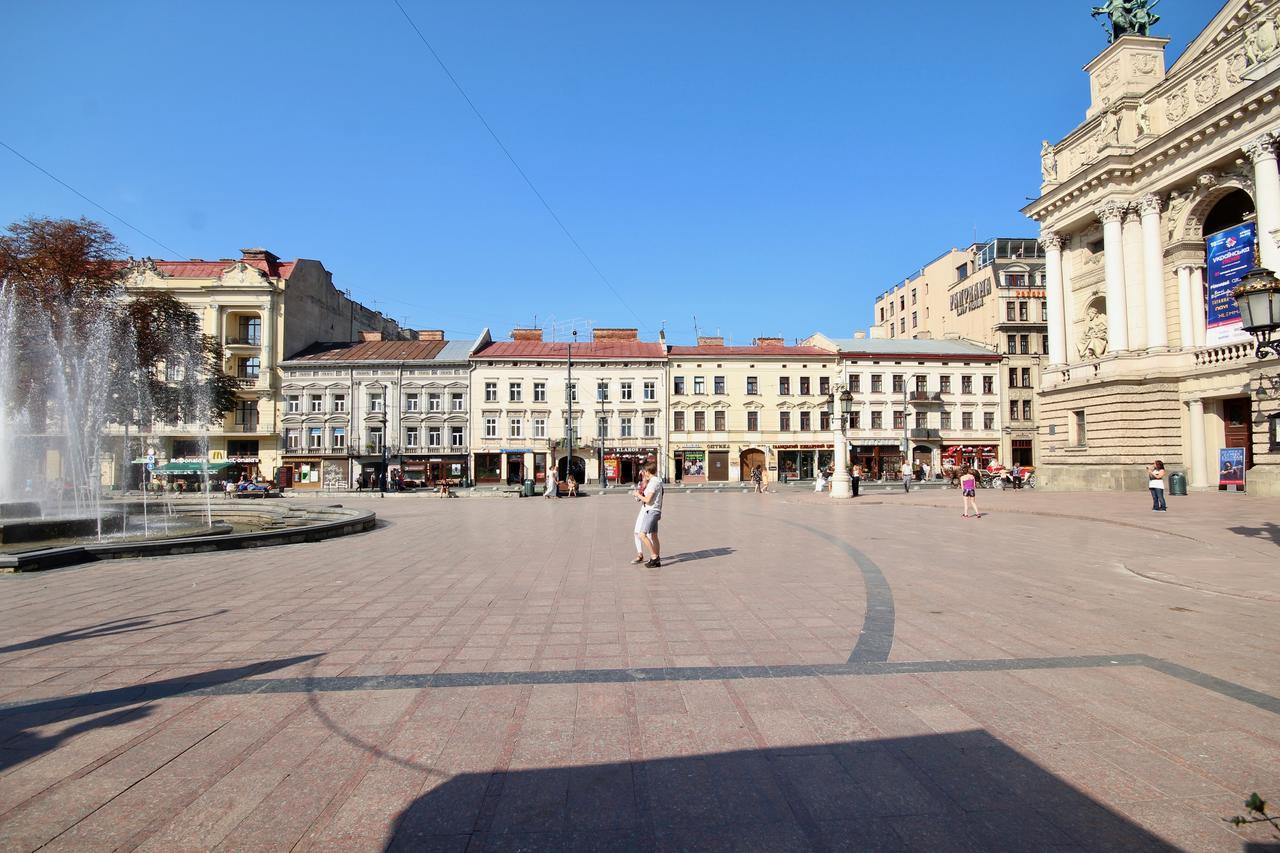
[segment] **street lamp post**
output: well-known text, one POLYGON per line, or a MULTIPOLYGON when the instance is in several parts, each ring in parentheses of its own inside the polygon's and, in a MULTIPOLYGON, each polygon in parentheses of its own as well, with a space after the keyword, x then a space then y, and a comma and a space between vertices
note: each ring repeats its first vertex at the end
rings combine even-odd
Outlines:
POLYGON ((572 375, 572 347, 576 340, 578 331, 572 330, 572 340, 568 343, 567 352, 566 419, 565 432, 566 468, 564 476, 566 481, 571 473, 572 464, 573 432, 573 409, 574 399, 572 375))
MULTIPOLYGON (((600 429, 598 462, 601 485, 602 490, 608 487, 607 477, 605 467, 605 445, 607 433, 607 425, 600 429)), ((600 414, 598 418, 598 425, 604 426, 600 423, 605 421, 605 405, 606 389, 598 388, 597 394, 600 414)))
POLYGON ((1255 356, 1260 359, 1266 358, 1270 353, 1280 357, 1280 338, 1272 338, 1280 328, 1280 282, 1271 270, 1256 266, 1245 274, 1232 294, 1238 308, 1244 330, 1256 338, 1255 356))
POLYGON ((840 385, 834 390, 831 398, 832 406, 834 460, 831 493, 832 498, 848 498, 852 496, 852 483, 848 467, 848 448, 847 429, 853 403, 853 396, 846 386, 840 385))

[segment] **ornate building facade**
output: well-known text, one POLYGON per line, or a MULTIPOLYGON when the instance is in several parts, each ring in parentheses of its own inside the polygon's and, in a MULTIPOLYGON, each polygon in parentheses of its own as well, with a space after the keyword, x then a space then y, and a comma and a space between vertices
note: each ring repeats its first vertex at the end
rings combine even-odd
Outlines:
POLYGON ((1276 447, 1280 404, 1273 365, 1256 360, 1251 339, 1232 323, 1229 288, 1206 289, 1206 239, 1234 233, 1256 241, 1256 264, 1280 269, 1280 183, 1276 155, 1280 116, 1280 1, 1230 0, 1167 71, 1162 38, 1124 34, 1087 65, 1091 98, 1083 123, 1055 145, 1045 142, 1041 147, 1042 195, 1023 211, 1041 224, 1046 266, 1049 356, 1039 392, 1042 481, 1051 488, 1144 488, 1146 465, 1156 458, 1185 471, 1192 489, 1217 488, 1220 450, 1239 447, 1246 455, 1248 492, 1280 495, 1280 448, 1276 447))

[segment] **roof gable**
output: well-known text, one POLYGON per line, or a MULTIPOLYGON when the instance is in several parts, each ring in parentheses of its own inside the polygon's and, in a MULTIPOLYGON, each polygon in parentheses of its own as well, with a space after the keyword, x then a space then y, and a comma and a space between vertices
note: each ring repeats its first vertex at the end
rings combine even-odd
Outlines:
POLYGON ((1169 69, 1168 76, 1172 76, 1184 70, 1212 51, 1223 42, 1231 39, 1240 33, 1247 19, 1251 17, 1249 7, 1257 0, 1228 0, 1201 32, 1185 49, 1169 69))

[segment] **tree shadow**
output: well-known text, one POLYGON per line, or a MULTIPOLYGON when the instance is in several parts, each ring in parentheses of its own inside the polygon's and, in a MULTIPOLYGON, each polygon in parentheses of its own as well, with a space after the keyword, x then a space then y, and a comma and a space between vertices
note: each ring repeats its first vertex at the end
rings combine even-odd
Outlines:
POLYGON ((170 610, 113 620, 95 625, 56 633, 6 646, 0 646, 0 654, 33 649, 79 640, 99 638, 143 630, 151 630, 190 622, 208 618, 229 612, 224 608, 203 615, 157 623, 151 621, 153 617, 185 612, 185 609, 170 610))
POLYGON ((1228 528, 1231 532, 1250 538, 1263 539, 1269 538, 1273 544, 1280 546, 1280 526, 1274 522, 1263 522, 1261 527, 1239 526, 1228 528))
POLYGON ((740 751, 661 759, 491 773, 464 773, 441 783, 402 811, 387 832, 388 850, 959 850, 1113 849, 1167 851, 1175 848, 1075 789, 982 730, 895 739, 740 751))
POLYGON ((48 752, 74 736, 96 729, 116 726, 151 715, 148 703, 201 690, 215 690, 220 686, 315 659, 318 655, 305 655, 273 661, 263 661, 245 665, 190 674, 168 679, 27 703, 0 706, 0 772, 48 752), (37 729, 68 721, 86 718, 53 734, 42 734, 37 729))

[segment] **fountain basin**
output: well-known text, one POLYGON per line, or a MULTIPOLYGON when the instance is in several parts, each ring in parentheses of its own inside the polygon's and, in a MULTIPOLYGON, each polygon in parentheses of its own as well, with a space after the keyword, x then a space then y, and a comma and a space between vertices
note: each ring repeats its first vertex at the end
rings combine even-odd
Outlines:
MULTIPOLYGON (((93 517, 39 518, 37 512, 37 517, 14 521, 6 520, 0 522, 0 545, 45 541, 53 539, 60 539, 96 536, 99 531, 99 520, 93 517)), ((120 532, 123 527, 123 516, 116 514, 109 514, 101 519, 101 533, 112 534, 120 532)))
POLYGON ((17 519, 38 519, 43 515, 40 503, 27 501, 0 501, 0 520, 17 519))

